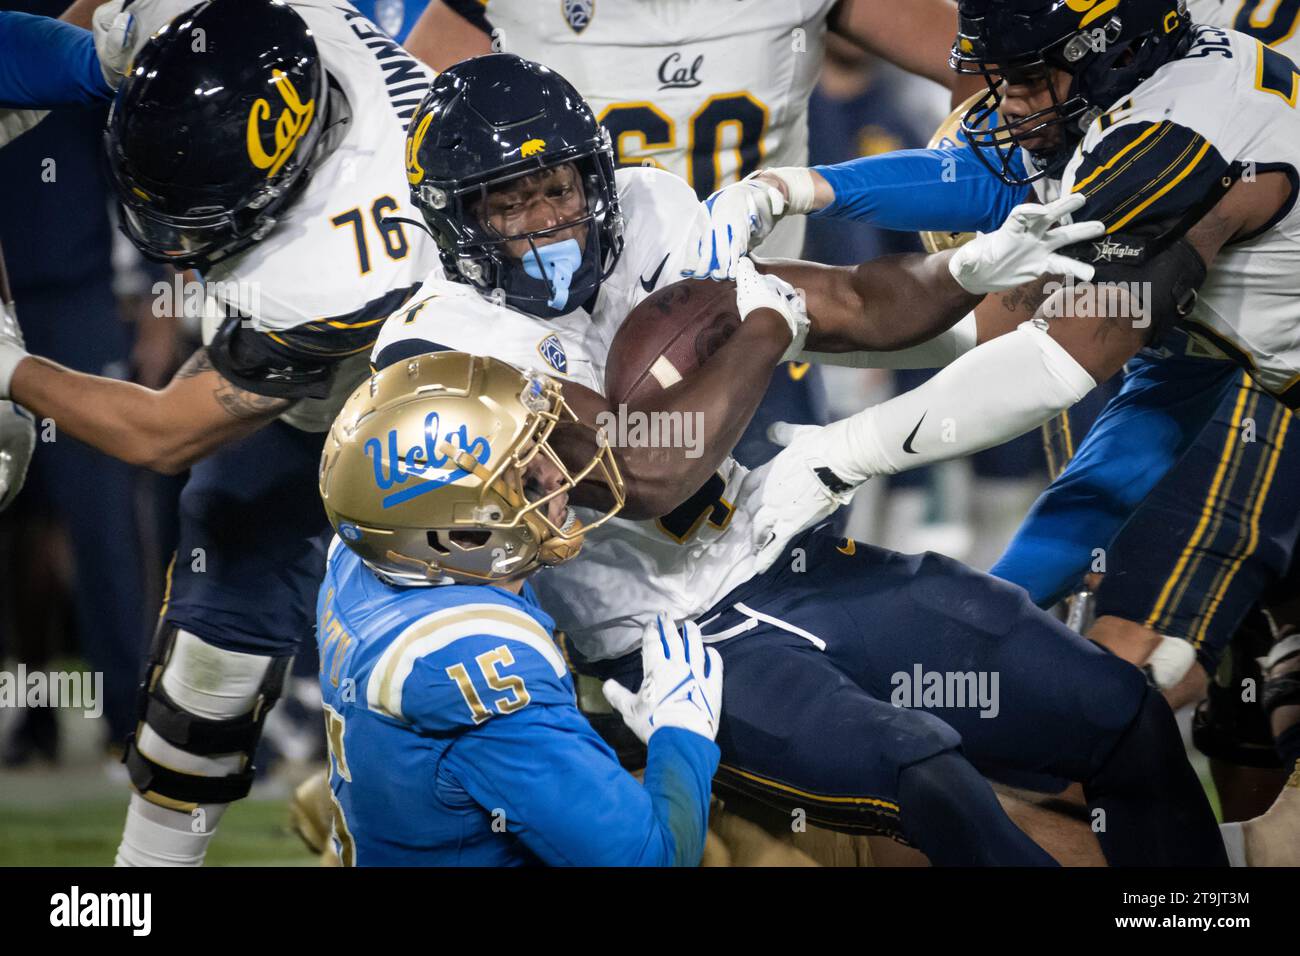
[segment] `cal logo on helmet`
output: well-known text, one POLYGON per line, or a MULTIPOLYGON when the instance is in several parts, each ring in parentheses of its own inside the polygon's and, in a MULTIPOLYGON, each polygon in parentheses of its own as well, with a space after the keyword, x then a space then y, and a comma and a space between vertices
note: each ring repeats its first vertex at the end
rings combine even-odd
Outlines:
POLYGON ((559 338, 555 333, 551 333, 538 344, 538 351, 550 366, 562 374, 567 374, 567 356, 559 338))
POLYGON ((424 175, 424 170, 419 161, 418 154, 433 118, 433 111, 426 113, 409 135, 406 144, 406 162, 408 182, 413 185, 419 185, 424 175))
POLYGON ((249 114, 247 126, 247 149, 250 160, 256 168, 267 170, 267 178, 274 176, 289 158, 312 122, 315 111, 315 99, 303 102, 292 82, 284 72, 278 69, 273 71, 273 83, 284 104, 270 131, 274 147, 272 152, 267 152, 264 146, 263 123, 271 118, 272 106, 265 97, 255 100, 249 114))
POLYGON ((1084 14, 1078 27, 1081 29, 1119 6, 1121 0, 1066 0, 1066 4, 1071 10, 1084 14))
POLYGON ((545 140, 535 138, 525 141, 522 145, 520 151, 521 157, 525 158, 542 153, 545 149, 546 145, 545 140))

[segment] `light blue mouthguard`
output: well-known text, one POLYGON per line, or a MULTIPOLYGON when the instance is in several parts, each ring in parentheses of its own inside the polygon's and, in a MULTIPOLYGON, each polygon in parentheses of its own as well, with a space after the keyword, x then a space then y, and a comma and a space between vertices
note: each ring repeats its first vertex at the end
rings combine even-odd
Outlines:
POLYGON ((524 272, 533 279, 548 279, 554 294, 547 304, 552 309, 563 310, 568 300, 570 284, 575 273, 582 265, 582 250, 575 239, 571 239, 530 249, 523 257, 524 272))

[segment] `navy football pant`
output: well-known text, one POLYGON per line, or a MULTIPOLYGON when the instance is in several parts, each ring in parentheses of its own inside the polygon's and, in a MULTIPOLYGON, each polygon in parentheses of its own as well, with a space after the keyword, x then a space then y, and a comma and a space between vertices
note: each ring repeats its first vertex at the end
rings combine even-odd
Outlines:
POLYGON ((325 433, 306 433, 277 420, 247 438, 226 447, 195 465, 181 496, 178 546, 163 614, 165 621, 225 650, 270 656, 292 655, 303 642, 314 643, 315 605, 331 531, 317 489, 317 474, 325 433))
POLYGON ((1183 457, 1146 498, 1108 549, 1106 573, 1097 595, 1097 612, 1136 621, 1165 635, 1184 638, 1192 644, 1204 669, 1213 676, 1230 642, 1253 607, 1286 577, 1300 533, 1300 444, 1292 412, 1240 373, 1212 418, 1183 457))
MULTIPOLYGON (((898 787, 902 768, 957 749, 986 776, 1023 784, 1028 776, 1083 781, 1106 856, 1113 865, 1225 863, 1213 813, 1186 758, 1172 714, 1137 669, 1080 637, 1032 604, 1023 590, 937 555, 903 555, 814 531, 793 542, 787 555, 768 572, 742 585, 699 620, 706 637, 733 634, 716 644, 725 666, 719 782, 783 807, 805 809, 810 820, 850 832, 905 833, 908 811, 898 787), (919 674, 970 673, 984 677, 990 705, 950 698, 921 708, 894 707, 890 697, 919 674)), ((639 654, 592 669, 634 688, 640 683, 639 654)))

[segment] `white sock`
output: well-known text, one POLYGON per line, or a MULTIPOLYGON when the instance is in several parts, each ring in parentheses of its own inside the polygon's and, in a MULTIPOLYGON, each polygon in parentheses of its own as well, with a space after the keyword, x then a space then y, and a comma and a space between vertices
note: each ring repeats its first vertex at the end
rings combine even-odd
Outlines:
POLYGON ((132 793, 123 835, 114 863, 118 867, 201 866, 217 824, 228 805, 216 804, 204 805, 192 813, 169 809, 153 804, 137 793, 132 793))

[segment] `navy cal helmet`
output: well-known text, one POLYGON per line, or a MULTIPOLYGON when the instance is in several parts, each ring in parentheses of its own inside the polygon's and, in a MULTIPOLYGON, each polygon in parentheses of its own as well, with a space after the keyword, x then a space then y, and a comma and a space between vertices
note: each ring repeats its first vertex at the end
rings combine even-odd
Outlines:
POLYGON ((277 215, 304 187, 326 120, 326 77, 312 33, 302 18, 283 0, 208 0, 179 15, 147 41, 134 58, 115 97, 106 132, 107 156, 125 233, 147 257, 183 268, 205 269, 265 237, 275 225, 277 215))
POLYGON ((448 277, 503 296, 510 306, 542 318, 553 318, 587 303, 613 269, 623 248, 623 226, 614 176, 614 160, 610 137, 576 89, 557 72, 511 54, 488 54, 461 62, 438 75, 410 123, 405 158, 412 199, 436 240, 448 277), (543 228, 509 233, 491 224, 486 211, 491 192, 513 182, 573 163, 582 195, 571 217, 543 228), (571 236, 557 241, 555 237, 567 231, 571 236), (572 237, 585 231, 585 240, 572 237))

